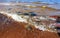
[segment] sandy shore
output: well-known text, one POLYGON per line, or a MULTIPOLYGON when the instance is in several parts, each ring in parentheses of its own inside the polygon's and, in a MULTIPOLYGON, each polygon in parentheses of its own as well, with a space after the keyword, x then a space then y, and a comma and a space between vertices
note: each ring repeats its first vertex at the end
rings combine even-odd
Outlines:
POLYGON ((57 33, 54 33, 55 32, 41 31, 33 27, 31 27, 32 29, 31 30, 28 30, 25 28, 26 23, 19 23, 10 18, 9 18, 6 16, 2 14, 0 14, 0 38, 59 38, 59 36, 57 35, 57 33), (7 20, 6 19, 7 19, 7 20), (6 20, 6 21, 5 20, 6 20))

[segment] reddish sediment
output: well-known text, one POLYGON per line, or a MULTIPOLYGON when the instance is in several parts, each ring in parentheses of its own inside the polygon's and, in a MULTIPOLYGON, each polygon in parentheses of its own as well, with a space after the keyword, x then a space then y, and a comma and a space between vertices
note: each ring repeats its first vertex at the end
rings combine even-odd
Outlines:
POLYGON ((22 22, 19 23, 10 18, 9 18, 4 15, 0 14, 0 38, 60 38, 57 34, 57 33, 50 32, 46 31, 41 31, 37 29, 32 27, 32 29, 31 30, 27 30, 26 27, 25 29, 26 23, 20 23, 22 22), (4 23, 5 18, 6 19, 8 20, 4 23), (4 19, 3 18, 4 16, 4 19))

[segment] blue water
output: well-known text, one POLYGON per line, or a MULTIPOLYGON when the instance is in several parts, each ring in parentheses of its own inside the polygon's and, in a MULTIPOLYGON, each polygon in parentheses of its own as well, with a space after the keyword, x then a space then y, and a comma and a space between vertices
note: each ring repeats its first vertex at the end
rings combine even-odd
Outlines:
POLYGON ((39 1, 49 3, 60 3, 60 0, 0 0, 0 2, 9 2, 14 1, 19 2, 17 1, 24 2, 35 2, 39 1))

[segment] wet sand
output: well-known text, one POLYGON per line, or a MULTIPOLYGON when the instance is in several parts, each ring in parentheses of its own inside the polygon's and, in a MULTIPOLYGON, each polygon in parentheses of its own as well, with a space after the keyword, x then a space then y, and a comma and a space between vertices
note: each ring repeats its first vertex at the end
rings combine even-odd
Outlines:
POLYGON ((20 23, 22 22, 19 23, 15 21, 9 17, 6 16, 2 14, 0 14, 0 38, 60 38, 57 34, 58 33, 54 33, 46 31, 41 31, 37 29, 32 27, 32 29, 31 30, 27 30, 25 27, 26 23, 20 23))

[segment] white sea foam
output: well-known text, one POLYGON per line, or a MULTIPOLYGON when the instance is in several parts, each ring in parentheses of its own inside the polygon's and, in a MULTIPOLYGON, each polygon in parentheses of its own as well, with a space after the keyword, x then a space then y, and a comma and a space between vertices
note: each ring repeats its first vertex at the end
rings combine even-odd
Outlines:
POLYGON ((2 14, 6 14, 8 16, 12 18, 16 21, 20 22, 24 22, 27 23, 26 19, 25 19, 18 15, 14 13, 15 14, 11 13, 1 12, 2 14))

